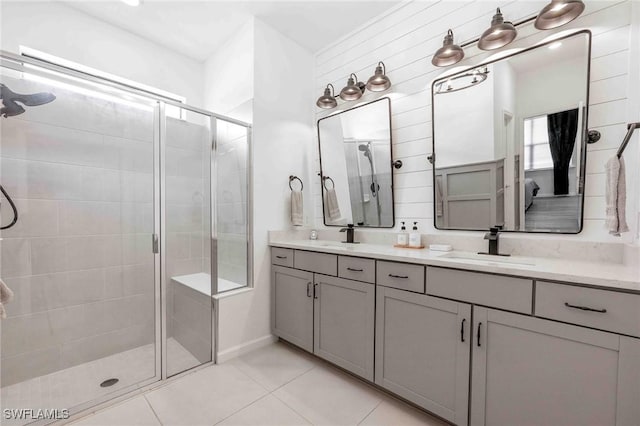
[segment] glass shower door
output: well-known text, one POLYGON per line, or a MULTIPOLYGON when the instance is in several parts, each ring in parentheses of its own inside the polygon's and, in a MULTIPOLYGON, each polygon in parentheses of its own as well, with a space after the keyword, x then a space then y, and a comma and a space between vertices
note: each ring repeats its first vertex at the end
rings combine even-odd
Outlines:
MULTIPOLYGON (((16 225, 0 231, 0 277, 14 293, 14 300, 4 305, 8 317, 0 322, 1 392, 2 424, 30 423, 37 412, 19 411, 46 409, 61 417, 123 392, 159 379, 159 283, 156 279, 156 255, 152 251, 157 185, 158 107, 157 102, 77 79, 23 69, 19 63, 10 68, 2 67, 3 115, 0 119, 0 183, 15 205, 18 215, 16 225)), ((12 223, 13 214, 8 200, 3 196, 0 210, 2 227, 12 223)))
POLYGON ((163 277, 165 293, 165 344, 166 375, 171 376, 212 360, 213 332, 212 303, 212 274, 211 247, 212 237, 211 198, 212 142, 212 118, 208 115, 181 109, 179 114, 171 114, 182 118, 167 117, 163 122, 164 193, 162 205, 165 212, 163 231, 163 277))

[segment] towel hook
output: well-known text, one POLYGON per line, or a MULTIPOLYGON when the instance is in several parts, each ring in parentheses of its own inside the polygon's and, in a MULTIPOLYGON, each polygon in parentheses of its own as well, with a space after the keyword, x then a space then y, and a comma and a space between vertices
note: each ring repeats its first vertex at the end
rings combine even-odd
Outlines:
POLYGON ((323 184, 325 190, 334 189, 335 189, 335 183, 331 177, 327 176, 323 176, 322 178, 323 184), (331 182, 332 184, 332 188, 327 188, 326 184, 327 180, 331 182))
POLYGON ((302 180, 296 176, 294 175, 290 175, 289 178, 289 187, 293 192, 292 181, 297 180, 300 182, 301 186, 300 191, 302 191, 304 186, 302 180))

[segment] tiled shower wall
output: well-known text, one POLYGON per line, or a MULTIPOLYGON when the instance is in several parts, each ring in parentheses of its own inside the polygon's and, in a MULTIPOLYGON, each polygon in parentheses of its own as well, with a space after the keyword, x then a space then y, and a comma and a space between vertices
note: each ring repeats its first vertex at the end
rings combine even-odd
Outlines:
POLYGON ((240 286, 247 286, 247 211, 247 175, 248 157, 247 132, 246 128, 230 123, 218 122, 218 159, 217 164, 218 172, 218 214, 217 218, 218 234, 218 272, 219 278, 236 283, 240 286))
MULTIPOLYGON (((364 81, 372 74, 378 61, 384 61, 393 86, 389 91, 374 95, 367 93, 360 101, 341 103, 340 108, 348 108, 360 102, 383 96, 391 96, 392 128, 394 159, 401 159, 405 165, 399 170, 394 169, 396 229, 401 221, 419 221, 423 233, 437 232, 433 226, 432 171, 426 157, 432 150, 431 83, 446 70, 431 65, 431 56, 440 46, 448 28, 453 29, 458 44, 478 37, 488 26, 497 6, 508 20, 515 21, 535 15, 548 1, 540 1, 408 2, 382 15, 316 55, 316 96, 320 95, 327 83, 332 83, 338 91, 343 87, 349 74, 354 72, 364 81)), ((586 27, 593 32, 592 48, 589 127, 602 133, 601 141, 588 147, 584 229, 577 239, 611 240, 604 226, 605 209, 604 190, 604 164, 614 154, 626 131, 625 124, 630 118, 629 107, 632 95, 629 63, 632 53, 632 1, 589 1, 582 16, 569 24, 553 31, 537 31, 531 23, 519 27, 517 40, 505 49, 530 46, 555 32, 586 27)), ((476 64, 490 55, 474 46, 465 48, 466 59, 458 65, 476 64)), ((315 225, 322 226, 322 208, 319 179, 314 172, 315 225)), ((322 111, 316 108, 316 119, 336 111, 322 111)), ((637 212, 628 212, 629 221, 633 222, 637 212)), ((320 171, 316 152, 315 172, 320 171)))
MULTIPOLYGON (((153 112, 49 86, 3 76, 2 82, 18 93, 53 92, 58 97, 52 104, 30 108, 22 115, 0 119, 1 133, 0 169, 2 185, 16 202, 20 219, 15 227, 1 232, 0 276, 16 294, 14 300, 6 306, 8 318, 1 322, 2 382, 4 386, 149 343, 154 342, 154 275, 150 236, 153 230, 153 112)), ((12 216, 8 203, 2 199, 2 224, 8 223, 12 216)), ((149 364, 149 377, 154 375, 154 364, 149 364)))
MULTIPOLYGON (((172 277, 202 273, 210 274, 210 173, 211 139, 209 128, 206 124, 210 118, 201 115, 188 113, 186 120, 167 118, 166 127, 166 189, 165 193, 166 209, 166 220, 167 316, 167 337, 172 337, 201 362, 211 360, 211 312, 210 305, 203 306, 202 300, 209 300, 207 296, 172 280, 172 277)), ((167 359, 169 374, 177 373, 175 361, 170 354, 167 359)))

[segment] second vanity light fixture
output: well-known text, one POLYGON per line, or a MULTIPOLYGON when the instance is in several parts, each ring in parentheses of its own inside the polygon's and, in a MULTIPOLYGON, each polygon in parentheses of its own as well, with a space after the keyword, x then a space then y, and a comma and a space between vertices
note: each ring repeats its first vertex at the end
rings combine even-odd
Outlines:
POLYGON ((505 46, 512 42, 517 36, 517 26, 535 20, 535 28, 542 30, 552 29, 566 24, 578 17, 584 11, 585 5, 581 0, 553 0, 542 9, 536 17, 526 19, 514 24, 505 20, 499 7, 492 19, 490 27, 477 39, 458 46, 453 43, 453 32, 449 29, 441 48, 437 50, 432 59, 432 64, 441 67, 449 66, 459 62, 464 56, 463 48, 477 42, 480 49, 485 50, 494 50, 505 46))
POLYGON ((351 73, 344 88, 343 87, 338 96, 335 95, 333 84, 327 84, 323 95, 317 99, 316 104, 319 108, 330 109, 337 106, 337 97, 345 101, 353 101, 361 98, 365 89, 374 92, 380 92, 388 89, 391 85, 391 81, 386 75, 386 68, 383 62, 378 62, 373 76, 369 78, 366 84, 358 80, 358 78, 355 73, 351 73))

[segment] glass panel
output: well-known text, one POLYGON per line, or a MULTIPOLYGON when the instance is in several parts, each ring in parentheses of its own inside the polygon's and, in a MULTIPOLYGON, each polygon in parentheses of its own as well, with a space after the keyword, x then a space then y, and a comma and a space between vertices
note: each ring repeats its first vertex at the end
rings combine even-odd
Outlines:
POLYGON ((212 360, 212 334, 211 237, 210 195, 211 191, 211 140, 210 117, 187 111, 185 120, 166 117, 165 199, 166 219, 166 280, 167 296, 166 307, 167 335, 166 350, 167 374, 170 376, 212 360))
POLYGON ((218 241, 218 293, 243 287, 248 285, 248 206, 247 200, 248 146, 247 128, 221 120, 217 120, 217 219, 218 241))
MULTIPOLYGON (((0 277, 14 293, 14 299, 5 305, 7 318, 1 321, 1 409, 70 409, 130 389, 156 376, 155 256, 152 251, 151 236, 154 231, 154 154, 155 104, 100 86, 51 74, 45 79, 3 68, 1 79, 4 117, 0 118, 1 131, 0 172, 2 186, 13 200, 19 214, 15 226, 1 231, 0 277)), ((2 226, 12 222, 12 210, 7 200, 2 199, 2 226)), ((20 424, 32 421, 27 417, 7 423, 20 424)))

